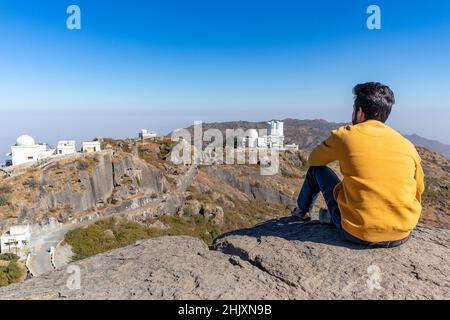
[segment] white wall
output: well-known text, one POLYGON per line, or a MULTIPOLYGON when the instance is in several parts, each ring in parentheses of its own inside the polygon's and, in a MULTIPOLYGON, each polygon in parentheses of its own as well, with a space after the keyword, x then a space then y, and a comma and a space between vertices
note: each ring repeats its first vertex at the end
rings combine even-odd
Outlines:
POLYGON ((7 252, 9 251, 14 253, 15 249, 20 249, 29 245, 31 237, 31 235, 28 228, 28 231, 24 233, 14 235, 14 234, 5 233, 5 234, 0 237, 0 249, 2 253, 7 252), (11 242, 17 242, 17 244, 9 245, 7 244, 11 242))
POLYGON ((272 135, 274 136, 278 135, 279 136, 283 136, 284 134, 284 123, 281 121, 271 120, 273 121, 269 121, 267 124, 268 135, 272 135))
POLYGON ((33 146, 13 146, 11 147, 12 159, 12 164, 15 165, 19 165, 24 163, 37 161, 39 159, 39 155, 40 149, 37 145, 33 146))
POLYGON ((141 139, 156 138, 157 136, 156 132, 150 131, 151 132, 147 132, 143 133, 144 132, 139 133, 139 138, 141 139))
POLYGON ((13 225, 15 226, 11 226, 9 231, 10 235, 16 235, 25 234, 29 234, 30 232, 30 226, 28 225, 13 225))
POLYGON ((57 155, 63 155, 72 154, 76 153, 76 149, 73 147, 68 147, 64 146, 66 147, 58 147, 56 153, 57 151, 57 155))
POLYGON ((15 165, 21 165, 19 164, 34 162, 50 155, 47 153, 48 149, 47 145, 43 144, 38 145, 28 146, 12 146, 11 148, 12 164, 15 165))
POLYGON ((101 143, 97 141, 94 141, 90 142, 83 142, 82 145, 82 151, 85 152, 93 152, 100 151, 101 149, 101 143))
POLYGON ((279 123, 278 121, 278 131, 277 131, 279 136, 284 136, 284 123, 280 121, 279 123))
POLYGON ((56 154, 59 155, 63 155, 72 154, 76 153, 76 145, 75 141, 59 141, 56 150, 56 154))

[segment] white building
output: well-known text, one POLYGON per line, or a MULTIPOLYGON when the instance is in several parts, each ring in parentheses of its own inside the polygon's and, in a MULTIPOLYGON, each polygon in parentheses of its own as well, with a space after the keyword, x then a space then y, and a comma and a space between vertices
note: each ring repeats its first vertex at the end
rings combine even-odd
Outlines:
POLYGON ((261 148, 266 148, 267 146, 267 136, 261 136, 263 137, 259 137, 257 141, 257 146, 261 148))
POLYGON ((284 124, 282 121, 272 120, 267 122, 267 127, 268 135, 271 136, 283 136, 284 134, 284 124))
POLYGON ((281 121, 274 120, 267 122, 267 135, 261 136, 258 135, 258 131, 255 129, 250 129, 246 131, 246 136, 241 138, 238 142, 238 147, 259 148, 273 148, 284 149, 284 123, 281 121))
POLYGON ((256 148, 258 145, 258 136, 259 138, 258 131, 255 129, 251 129, 249 130, 248 141, 248 147, 251 148, 256 148))
POLYGON ((30 242, 31 234, 30 225, 17 225, 15 226, 11 226, 9 231, 3 234, 0 238, 0 249, 2 253, 11 252, 15 253, 19 250, 23 248, 28 246, 30 242))
POLYGON ((101 145, 100 141, 91 141, 89 142, 83 142, 82 145, 82 152, 89 153, 94 152, 101 151, 101 145))
POLYGON ((270 148, 276 148, 283 149, 284 147, 284 124, 282 121, 272 120, 268 122, 267 123, 267 129, 268 133, 267 140, 267 146, 270 148))
POLYGON ((62 140, 64 141, 59 141, 56 148, 56 154, 58 155, 62 155, 73 154, 77 152, 76 149, 76 142, 73 140, 62 140))
POLYGON ((34 139, 28 135, 22 135, 17 138, 15 146, 11 146, 11 153, 7 155, 12 157, 12 165, 19 165, 25 163, 35 162, 41 159, 51 156, 55 151, 48 148, 47 144, 36 144, 34 139))
POLYGON ((255 129, 248 129, 245 134, 247 135, 238 139, 238 147, 241 148, 256 148, 258 147, 258 143, 259 135, 257 130, 255 129))
POLYGON ((149 131, 146 129, 142 129, 140 133, 139 131, 139 138, 142 140, 151 138, 155 138, 157 137, 157 133, 154 131, 149 131))
POLYGON ((287 150, 298 150, 299 148, 299 146, 297 144, 293 143, 289 144, 287 144, 283 147, 287 150))

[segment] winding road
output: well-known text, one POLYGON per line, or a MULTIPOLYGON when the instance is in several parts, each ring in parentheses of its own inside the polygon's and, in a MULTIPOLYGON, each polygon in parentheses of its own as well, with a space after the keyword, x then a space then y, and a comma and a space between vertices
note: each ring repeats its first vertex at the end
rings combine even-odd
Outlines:
POLYGON ((49 251, 50 246, 56 247, 59 241, 63 238, 65 234, 68 230, 65 227, 60 228, 44 232, 41 233, 35 237, 32 237, 31 242, 31 256, 28 265, 30 271, 33 276, 39 276, 53 269, 51 261, 51 255, 49 251))

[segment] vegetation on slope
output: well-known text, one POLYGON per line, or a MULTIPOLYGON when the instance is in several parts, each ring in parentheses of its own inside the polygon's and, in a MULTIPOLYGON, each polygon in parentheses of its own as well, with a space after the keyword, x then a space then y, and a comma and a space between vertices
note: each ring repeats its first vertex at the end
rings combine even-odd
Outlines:
POLYGON ((22 271, 18 263, 19 256, 11 253, 6 253, 4 254, 0 254, 0 287, 8 285, 19 281, 22 276, 22 271))
POLYGON ((113 218, 94 223, 85 228, 80 228, 70 231, 65 238, 66 242, 70 244, 74 253, 73 260, 78 260, 103 252, 135 243, 137 240, 164 236, 187 235, 200 238, 206 242, 211 243, 213 238, 220 234, 220 228, 207 220, 202 216, 189 217, 185 218, 178 216, 164 216, 157 219, 148 219, 145 224, 113 218), (158 220, 163 223, 167 228, 152 227, 151 225, 158 220))
POLYGON ((208 219, 201 215, 185 216, 173 215, 175 216, 166 215, 154 218, 149 218, 142 223, 114 218, 99 221, 84 228, 75 229, 66 234, 65 241, 72 246, 72 250, 74 253, 73 259, 78 260, 107 251, 135 243, 137 240, 165 236, 174 236, 185 235, 195 237, 203 240, 206 244, 210 245, 215 238, 225 232, 240 228, 250 227, 255 224, 280 215, 286 214, 287 210, 284 206, 256 200, 249 202, 237 203, 235 207, 225 210, 224 223, 220 225, 208 219), (163 228, 155 226, 164 226, 163 228))

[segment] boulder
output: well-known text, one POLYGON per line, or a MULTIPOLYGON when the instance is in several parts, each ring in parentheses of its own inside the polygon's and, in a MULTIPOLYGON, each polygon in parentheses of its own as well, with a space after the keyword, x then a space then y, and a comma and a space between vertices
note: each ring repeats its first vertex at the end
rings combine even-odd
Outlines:
POLYGON ((193 216, 197 215, 201 213, 202 207, 201 203, 197 200, 189 200, 180 208, 179 213, 180 215, 185 216, 193 216))
POLYGON ((222 207, 218 206, 208 203, 204 204, 203 203, 200 213, 207 219, 213 220, 215 223, 220 225, 224 223, 224 212, 222 207))
POLYGON ((264 223, 253 228, 230 232, 215 240, 213 248, 227 254, 235 255, 257 267, 288 285, 292 291, 290 297, 310 299, 450 299, 450 230, 434 229, 421 226, 415 229, 411 240, 399 247, 394 248, 368 249, 363 246, 355 245, 343 240, 333 226, 319 224, 315 221, 308 223, 297 223, 288 217, 264 223))

